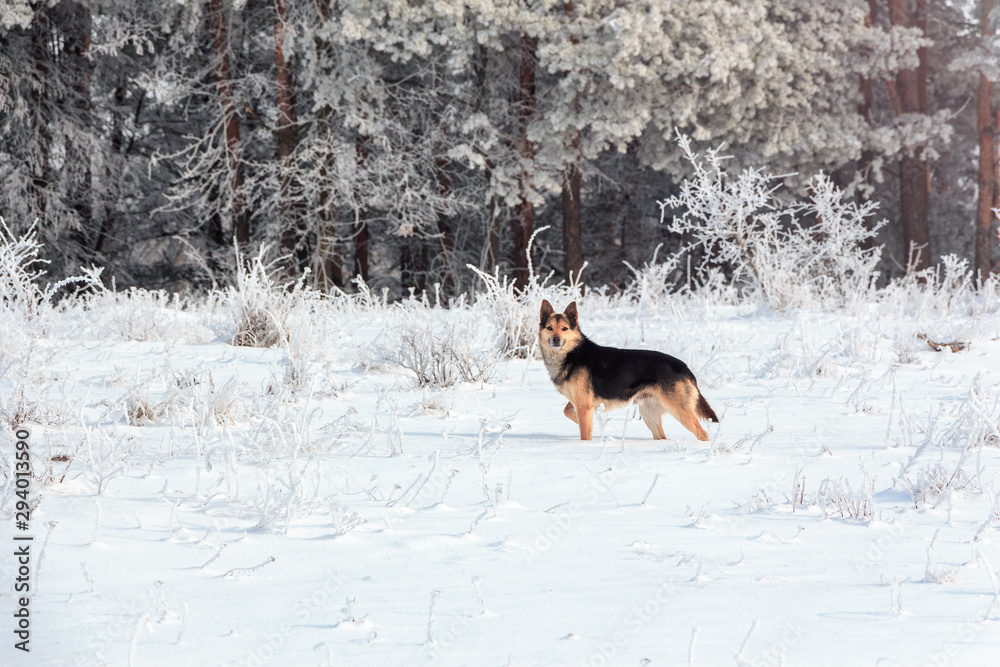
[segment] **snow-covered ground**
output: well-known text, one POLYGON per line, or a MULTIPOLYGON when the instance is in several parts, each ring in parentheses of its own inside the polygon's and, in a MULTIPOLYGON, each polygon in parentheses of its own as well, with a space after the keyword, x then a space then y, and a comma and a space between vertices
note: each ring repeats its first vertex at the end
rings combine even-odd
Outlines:
MULTIPOLYGON (((8 413, 21 394, 34 419, 30 439, 38 503, 31 516, 33 546, 30 655, 14 650, 14 435, 2 425, 3 488, 0 522, 3 664, 60 665, 543 665, 987 665, 1000 656, 1000 403, 1000 317, 995 306, 950 309, 897 299, 852 310, 775 312, 690 296, 636 302, 593 295, 580 300, 582 330, 602 344, 658 349, 686 360, 721 420, 703 444, 667 417, 668 441, 655 441, 631 409, 599 414, 593 442, 581 442, 539 360, 500 357, 492 345, 496 310, 483 306, 386 305, 374 297, 304 302, 283 323, 289 342, 270 348, 234 347, 235 322, 224 298, 181 303, 139 293, 101 296, 48 313, 37 335, 12 323, 0 326, 0 401, 8 413), (398 351, 432 345, 430 334, 490 379, 422 388, 398 351), (966 351, 935 351, 918 336, 971 343, 966 351)), ((567 295, 547 295, 561 310, 567 295)))

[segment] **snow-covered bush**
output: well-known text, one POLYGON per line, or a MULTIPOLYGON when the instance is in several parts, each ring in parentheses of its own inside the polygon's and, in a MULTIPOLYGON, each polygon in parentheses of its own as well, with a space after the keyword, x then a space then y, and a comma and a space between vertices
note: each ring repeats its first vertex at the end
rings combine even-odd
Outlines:
POLYGON ((849 478, 843 476, 836 478, 828 477, 823 480, 815 493, 807 493, 806 479, 803 469, 797 469, 792 482, 791 495, 783 494, 783 501, 775 501, 771 496, 776 489, 763 488, 741 507, 753 512, 768 511, 773 507, 779 505, 788 507, 791 511, 817 509, 827 518, 840 518, 867 521, 875 518, 875 479, 862 463, 863 478, 856 491, 849 478))
POLYGON ((925 424, 920 420, 904 413, 899 418, 899 430, 908 435, 915 431, 921 434, 921 439, 916 441, 911 437, 905 442, 916 448, 907 462, 900 464, 900 473, 892 483, 906 490, 910 495, 915 508, 919 509, 926 505, 936 506, 956 492, 978 493, 984 490, 981 478, 983 472, 982 455, 983 447, 1000 447, 1000 398, 988 394, 982 374, 977 374, 966 398, 947 414, 941 409, 925 424), (928 451, 934 453, 937 459, 917 469, 917 465, 928 451))
POLYGON ((899 315, 923 319, 938 316, 966 315, 973 318, 983 319, 983 324, 990 324, 984 315, 996 314, 1000 309, 1000 275, 993 274, 978 283, 968 259, 949 254, 942 256, 938 264, 923 271, 913 271, 886 286, 879 294, 881 303, 899 315))
POLYGON ((96 494, 100 495, 106 490, 109 482, 129 469, 133 454, 138 448, 133 438, 114 429, 110 430, 99 428, 90 429, 84 426, 83 441, 77 451, 77 455, 80 459, 84 478, 91 483, 96 494))
POLYGON ((871 201, 862 205, 843 201, 843 194, 825 175, 816 176, 810 186, 810 202, 803 204, 785 204, 776 195, 782 179, 759 169, 747 169, 735 176, 725 172, 720 148, 706 151, 704 157, 693 153, 688 136, 679 135, 678 142, 695 175, 681 184, 680 193, 661 202, 661 220, 666 220, 669 211, 680 210, 669 222, 669 230, 693 240, 685 250, 705 249, 702 271, 724 264, 731 272, 731 281, 769 306, 778 309, 817 301, 842 303, 867 296, 873 290, 882 247, 865 248, 883 223, 868 224, 876 206, 871 201), (805 221, 814 216, 815 224, 805 221))
POLYGON ((536 300, 540 306, 541 299, 534 296, 536 282, 532 273, 529 288, 519 292, 506 276, 500 278, 498 270, 492 275, 468 265, 482 280, 485 289, 477 294, 477 305, 485 311, 484 315, 498 328, 497 352, 504 358, 528 358, 534 348, 538 333, 537 314, 532 312, 532 305, 536 300))
POLYGON ((963 456, 968 456, 984 447, 1000 447, 1000 396, 993 395, 984 386, 988 386, 982 374, 977 374, 966 397, 945 412, 944 405, 935 413, 924 418, 908 413, 900 407, 898 414, 892 413, 886 437, 887 445, 898 447, 913 447, 915 451, 906 467, 908 468, 927 451, 937 452, 954 451, 963 452, 963 456))
POLYGON ((675 281, 673 277, 680 264, 681 254, 674 254, 667 257, 665 261, 657 263, 657 259, 662 243, 655 248, 651 259, 637 269, 627 262, 624 263, 632 273, 634 278, 626 289, 626 295, 642 305, 657 305, 667 298, 671 292, 671 286, 675 281))
POLYGON ((224 382, 216 382, 210 369, 204 372, 180 373, 165 377, 159 375, 137 384, 124 395, 109 404, 106 414, 120 413, 129 426, 162 425, 193 427, 199 434, 213 432, 217 427, 232 425, 240 422, 254 412, 250 406, 254 396, 245 383, 234 375, 224 382), (166 387, 156 391, 157 386, 165 379, 166 387))
POLYGON ((215 384, 210 371, 202 381, 190 385, 186 391, 182 390, 186 395, 186 400, 179 398, 174 408, 183 422, 192 424, 201 432, 207 432, 217 426, 236 423, 248 414, 246 385, 235 376, 220 384, 215 384))
POLYGON ((487 382, 492 378, 503 356, 497 353, 492 331, 481 318, 468 317, 466 313, 453 314, 441 310, 410 306, 405 312, 400 323, 385 330, 364 363, 371 364, 389 364, 408 369, 416 375, 418 385, 422 387, 447 387, 464 382, 487 382))
POLYGON ((819 174, 809 184, 810 199, 804 208, 806 214, 815 218, 817 224, 803 228, 797 223, 790 229, 788 238, 794 252, 802 263, 801 270, 821 300, 838 304, 851 304, 864 303, 873 292, 879 273, 877 269, 883 247, 870 244, 886 220, 872 221, 877 203, 869 201, 859 205, 855 202, 845 201, 844 194, 827 175, 819 174))
POLYGON ((305 284, 307 275, 288 285, 279 285, 273 276, 279 260, 269 261, 265 259, 268 248, 263 245, 254 258, 246 259, 237 250, 236 284, 226 290, 226 297, 233 310, 236 328, 233 344, 237 346, 254 347, 272 347, 288 341, 292 315, 300 309, 310 309, 322 295, 305 284))
POLYGON ((38 257, 42 246, 38 239, 37 229, 33 227, 19 237, 12 233, 2 218, 0 218, 0 305, 6 314, 19 314, 23 316, 35 316, 44 297, 44 291, 37 281, 44 273, 43 266, 46 262, 38 257))
POLYGON ((62 404, 45 398, 50 388, 37 386, 32 380, 32 358, 42 333, 42 325, 46 315, 52 312, 52 298, 62 288, 72 283, 99 284, 100 270, 88 270, 84 276, 75 276, 47 285, 42 285, 46 261, 40 258, 42 247, 34 226, 19 237, 15 235, 0 217, 0 381, 10 378, 13 386, 11 391, 0 393, 0 419, 13 426, 26 422, 57 423, 66 420, 62 404))
POLYGON ((828 516, 838 515, 842 518, 850 518, 858 520, 872 520, 875 515, 874 492, 874 479, 865 469, 864 478, 856 493, 848 479, 844 478, 836 479, 828 478, 821 483, 817 498, 817 503, 828 516))
POLYGON ((925 465, 913 475, 904 469, 895 482, 909 493, 915 509, 921 509, 928 505, 935 506, 940 499, 946 497, 950 493, 968 488, 974 483, 966 474, 963 468, 965 461, 964 457, 954 468, 946 466, 940 461, 925 465))
POLYGON ((582 298, 580 282, 548 284, 551 274, 541 279, 535 272, 531 257, 531 248, 537 235, 549 228, 545 226, 535 230, 528 242, 528 264, 529 276, 525 288, 519 289, 506 276, 501 277, 497 268, 492 275, 471 265, 467 265, 482 281, 482 290, 476 292, 474 308, 484 310, 483 316, 494 324, 499 333, 497 347, 499 354, 506 358, 529 358, 533 353, 538 335, 538 316, 542 299, 548 299, 554 303, 567 303, 582 298))
POLYGON ((81 276, 73 276, 44 286, 40 280, 45 274, 44 267, 48 262, 40 257, 42 247, 36 227, 32 227, 20 236, 15 236, 0 216, 0 312, 7 316, 17 316, 24 320, 33 319, 39 316, 44 305, 50 305, 52 297, 64 287, 73 283, 99 285, 100 269, 90 269, 81 276))
POLYGON ((97 282, 92 284, 92 289, 78 301, 89 311, 100 313, 106 317, 87 319, 89 323, 103 335, 109 335, 128 341, 140 341, 182 339, 192 342, 204 342, 213 338, 210 330, 199 321, 195 313, 202 304, 190 299, 161 290, 147 290, 133 287, 120 292, 113 285, 109 288, 97 282))

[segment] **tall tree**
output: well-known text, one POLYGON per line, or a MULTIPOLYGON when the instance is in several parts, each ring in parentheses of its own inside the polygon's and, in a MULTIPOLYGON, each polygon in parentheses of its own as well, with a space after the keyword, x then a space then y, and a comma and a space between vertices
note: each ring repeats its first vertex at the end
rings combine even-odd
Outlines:
POLYGON ((529 244, 534 225, 534 170, 535 146, 529 135, 530 125, 533 119, 536 104, 537 38, 526 33, 521 36, 521 61, 519 69, 519 79, 517 105, 520 128, 518 143, 521 170, 519 199, 512 222, 514 246, 513 276, 515 287, 522 289, 527 286, 529 275, 529 244))
POLYGON ((66 147, 66 158, 74 177, 69 195, 69 202, 76 213, 78 227, 75 231, 76 246, 87 247, 93 221, 92 182, 93 176, 91 162, 94 153, 92 124, 91 79, 92 64, 91 60, 92 18, 90 9, 81 3, 64 1, 58 5, 59 28, 63 36, 62 68, 68 84, 61 104, 65 112, 73 116, 75 131, 67 136, 66 147))
MULTIPOLYGON (((992 271, 993 227, 996 216, 993 211, 997 188, 997 160, 996 137, 997 128, 994 124, 993 93, 993 83, 984 71, 980 71, 977 95, 977 124, 979 148, 978 171, 978 201, 977 201, 974 268, 980 281, 985 281, 992 271)), ((980 23, 981 33, 984 39, 995 34, 992 23, 993 0, 981 0, 980 13, 980 23)))
POLYGON ((303 245, 305 233, 297 192, 300 188, 291 165, 291 159, 297 143, 296 112, 293 97, 292 73, 288 61, 286 40, 288 32, 289 14, 286 0, 274 0, 274 24, 273 31, 274 41, 275 87, 277 107, 277 125, 274 131, 279 174, 278 197, 280 216, 279 222, 281 243, 284 251, 293 255, 295 264, 302 265, 306 258, 303 245))
POLYGON ((50 28, 48 7, 42 6, 35 12, 31 33, 31 49, 35 72, 35 80, 30 87, 32 99, 31 107, 34 113, 35 135, 37 139, 37 148, 29 153, 29 166, 32 176, 31 182, 35 197, 35 213, 44 223, 48 221, 48 202, 50 179, 51 126, 53 111, 49 77, 52 61, 48 46, 48 39, 50 28))
MULTIPOLYGON (((440 253, 443 277, 442 285, 446 293, 451 295, 455 290, 456 282, 454 273, 455 257, 454 219, 444 210, 439 210, 437 216, 437 226, 440 243, 440 253)), ((439 157, 435 163, 438 186, 438 195, 443 199, 449 198, 452 185, 449 169, 450 163, 447 159, 439 157)))
MULTIPOLYGON (((499 197, 491 187, 485 195, 488 200, 485 230, 485 241, 481 255, 480 266, 486 270, 492 270, 499 266, 500 258, 500 243, 501 233, 499 217, 500 207, 499 197)), ((487 45, 479 43, 477 47, 473 63, 473 69, 475 85, 473 115, 478 116, 484 113, 487 93, 487 71, 489 63, 489 53, 487 45)), ((483 160, 484 181, 488 184, 492 183, 493 178, 494 160, 492 156, 485 156, 483 160)))
MULTIPOLYGON (((303 185, 304 195, 314 195, 313 229, 312 233, 314 250, 311 264, 316 275, 319 288, 327 292, 334 287, 341 288, 345 287, 344 269, 335 219, 336 209, 336 190, 328 185, 331 179, 330 165, 322 152, 322 147, 327 146, 332 133, 333 105, 324 100, 317 98, 316 91, 312 91, 316 108, 312 125, 313 139, 324 139, 313 144, 321 150, 318 159, 311 159, 312 155, 306 156, 304 162, 315 164, 315 177, 303 185), (313 183, 319 184, 317 188, 309 187, 313 183)), ((317 28, 313 31, 311 44, 314 62, 312 75, 316 80, 331 79, 336 58, 328 27, 333 23, 333 11, 329 0, 317 0, 314 4, 317 28)))
MULTIPOLYGON (((900 223, 910 268, 920 271, 930 267, 932 256, 928 215, 931 176, 924 146, 918 144, 905 147, 899 163, 900 223)), ((886 79, 895 114, 902 119, 905 115, 928 116, 927 95, 927 64, 926 45, 918 48, 918 63, 916 67, 909 67, 899 70, 894 81, 886 79)), ((889 17, 893 26, 918 29, 926 35, 926 0, 887 0, 889 17)))
POLYGON ((243 191, 245 175, 240 142, 240 120, 234 101, 226 0, 209 0, 209 12, 211 24, 211 39, 214 62, 214 72, 224 128, 226 167, 228 175, 229 198, 231 202, 232 236, 237 243, 245 245, 249 242, 249 218, 246 208, 243 191))
MULTIPOLYGON (((580 166, 581 132, 579 127, 572 127, 569 132, 568 146, 569 160, 563 176, 561 197, 563 230, 563 249, 564 255, 563 270, 567 281, 580 279, 584 261, 581 225, 581 208, 580 197, 581 177, 580 166)), ((571 0, 564 3, 564 12, 571 22, 576 19, 576 6, 571 0)), ((581 104, 577 93, 571 101, 573 112, 578 116, 581 111, 581 104)), ((574 31, 569 38, 571 44, 575 45, 579 44, 579 38, 574 31)))
MULTIPOLYGON (((872 123, 873 100, 873 86, 871 73, 863 70, 859 75, 859 90, 861 98, 858 110, 860 117, 867 123, 872 123)), ((870 173, 875 156, 874 152, 869 145, 862 149, 858 170, 858 183, 861 196, 866 199, 870 197, 873 178, 870 173)), ((872 30, 876 24, 878 12, 878 0, 867 0, 867 11, 863 18, 863 23, 866 30, 872 30)), ((873 243, 875 239, 870 239, 867 243, 873 243)))

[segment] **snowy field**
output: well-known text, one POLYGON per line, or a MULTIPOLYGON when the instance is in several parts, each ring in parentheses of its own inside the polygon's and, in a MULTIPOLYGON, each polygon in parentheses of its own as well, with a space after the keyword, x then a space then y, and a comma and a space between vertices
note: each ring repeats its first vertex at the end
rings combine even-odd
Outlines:
POLYGON ((666 417, 667 441, 655 441, 630 408, 598 415, 594 441, 582 443, 539 359, 514 349, 529 339, 542 295, 562 309, 573 296, 567 288, 538 289, 519 300, 503 292, 449 309, 414 300, 389 305, 371 293, 331 298, 274 288, 258 281, 186 303, 153 292, 96 293, 0 323, 0 401, 5 419, 26 418, 33 465, 30 655, 14 649, 15 534, 14 429, 0 425, 3 483, 0 525, 4 664, 59 665, 987 665, 1000 656, 1000 310, 994 296, 911 285, 852 308, 775 310, 726 300, 720 293, 677 295, 640 291, 614 298, 593 292, 579 299, 582 329, 598 343, 658 349, 686 360, 721 420, 704 444, 666 417), (242 325, 243 341, 274 332, 274 347, 234 346, 242 325), (934 351, 921 335, 938 342, 966 341, 967 349, 934 351), (274 322, 253 330, 254 313, 274 322))

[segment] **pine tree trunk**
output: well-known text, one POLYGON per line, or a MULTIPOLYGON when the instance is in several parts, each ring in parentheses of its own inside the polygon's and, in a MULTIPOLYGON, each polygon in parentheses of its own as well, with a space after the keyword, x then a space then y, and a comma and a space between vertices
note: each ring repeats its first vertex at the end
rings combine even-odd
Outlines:
POLYGON ((286 0, 274 0, 275 12, 274 28, 275 76, 278 119, 276 131, 277 154, 280 159, 287 159, 292 153, 295 147, 295 130, 294 126, 296 114, 292 98, 292 83, 291 74, 285 54, 285 42, 288 20, 286 0))
POLYGON ((275 14, 274 28, 275 78, 278 118, 275 132, 277 157, 280 171, 279 198, 282 209, 281 230, 281 246, 286 253, 293 253, 297 264, 301 268, 308 258, 302 241, 305 234, 300 207, 296 205, 299 187, 291 170, 290 159, 296 147, 297 141, 295 122, 296 115, 292 94, 292 76, 285 54, 285 45, 288 17, 286 0, 274 0, 275 14))
POLYGON ((105 173, 107 181, 105 192, 106 197, 104 215, 98 235, 94 245, 94 253, 102 253, 105 244, 112 234, 117 221, 118 181, 121 177, 122 158, 121 154, 124 143, 124 104, 126 97, 126 79, 123 74, 119 76, 114 93, 115 104, 112 113, 112 126, 110 146, 110 154, 108 158, 105 173))
MULTIPOLYGON (((993 266, 992 256, 993 240, 992 230, 995 216, 992 210, 996 196, 996 177, 997 173, 994 118, 992 103, 992 82, 981 72, 979 79, 977 105, 977 125, 979 144, 978 179, 978 199, 976 225, 974 269, 981 284, 989 277, 993 266)), ((989 27, 989 15, 993 8, 994 0, 981 0, 981 32, 984 37, 993 34, 989 27)))
MULTIPOLYGON (((869 76, 859 75, 859 91, 861 96, 858 111, 866 123, 872 123, 871 113, 873 90, 872 80, 869 76)), ((867 185, 869 177, 868 173, 875 155, 871 148, 863 148, 861 157, 858 167, 867 185)), ((864 17, 864 27, 871 30, 876 24, 878 7, 877 0, 868 0, 868 11, 864 17)))
MULTIPOLYGON (((334 220, 334 208, 331 201, 332 197, 328 189, 323 189, 319 194, 318 208, 315 213, 316 221, 315 255, 313 259, 313 265, 317 275, 317 282, 321 290, 329 292, 333 286, 343 289, 345 281, 343 273, 343 264, 338 247, 337 229, 334 220)), ((319 169, 321 182, 328 183, 327 165, 320 165, 319 169)))
POLYGON ((369 231, 365 220, 360 219, 355 222, 354 231, 355 256, 354 259, 354 276, 360 276, 364 282, 368 283, 369 277, 369 231))
MULTIPOLYGON (((916 147, 909 150, 900 160, 900 219, 904 242, 908 256, 908 267, 919 271, 930 267, 932 254, 930 243, 928 216, 930 181, 930 172, 922 148, 916 147)), ((920 63, 916 69, 901 70, 896 74, 895 91, 890 84, 890 93, 897 113, 910 113, 927 114, 926 82, 927 70, 925 49, 920 49, 920 63)), ((926 9, 924 0, 888 0, 890 22, 895 26, 916 27, 926 26, 926 9)))
MULTIPOLYGON (((332 287, 345 288, 345 273, 344 257, 347 253, 340 250, 340 242, 344 240, 338 238, 334 204, 330 190, 325 188, 319 192, 316 212, 316 223, 315 254, 312 262, 317 275, 317 282, 322 290, 329 291, 332 287)), ((324 24, 332 21, 332 11, 329 0, 316 0, 315 5, 319 21, 324 24)), ((317 121, 326 133, 330 131, 331 108, 325 105, 317 111, 317 121)), ((329 54, 332 49, 331 43, 321 36, 314 35, 314 45, 317 53, 329 54)), ((324 184, 329 183, 329 172, 326 163, 319 165, 320 182, 324 184)))
MULTIPOLYGON (((870 192, 866 188, 870 187, 872 178, 871 171, 875 153, 870 147, 864 147, 857 167, 863 181, 859 193, 859 200, 868 201, 870 192)), ((858 111, 865 122, 871 124, 873 120, 871 114, 873 91, 873 83, 870 77, 861 74, 859 82, 859 91, 861 96, 858 111)), ((869 29, 874 28, 878 9, 877 0, 868 0, 868 12, 864 17, 864 26, 869 29)), ((875 247, 876 241, 875 236, 864 239, 861 243, 862 248, 869 250, 875 247)), ((871 228, 872 220, 866 219, 864 223, 867 228, 871 228)))
POLYGON ((51 60, 48 44, 48 36, 50 25, 48 6, 42 5, 35 10, 31 36, 34 66, 36 80, 31 88, 36 132, 37 149, 33 151, 31 168, 32 172, 32 196, 34 203, 33 217, 41 220, 45 225, 48 206, 49 187, 51 175, 50 170, 51 132, 49 127, 52 119, 52 103, 50 97, 49 77, 51 60))
MULTIPOLYGON (((496 195, 490 189, 487 209, 486 232, 486 241, 482 255, 481 268, 485 270, 492 270, 499 264, 500 242, 499 206, 496 195)), ((485 104, 487 67, 488 63, 488 53, 486 45, 480 44, 477 47, 477 55, 473 65, 476 82, 476 95, 474 107, 474 113, 481 113, 485 104)), ((484 176, 488 189, 491 188, 494 163, 492 159, 487 156, 485 162, 484 176)))
MULTIPOLYGON (((579 129, 574 129, 571 136, 569 150, 572 155, 572 161, 566 168, 563 178, 561 198, 562 204, 564 265, 564 274, 567 281, 579 280, 583 265, 580 194, 581 175, 579 166, 581 134, 579 129)), ((564 3, 564 10, 568 16, 575 12, 575 4, 571 0, 564 3)), ((573 106, 575 115, 580 114, 580 105, 578 97, 574 97, 573 106)), ((576 34, 570 36, 570 42, 575 45, 580 41, 576 34)))
MULTIPOLYGON (((995 149, 994 156, 994 198, 992 208, 1000 210, 1000 141, 995 140, 994 145, 995 149)), ((994 131, 1000 133, 1000 109, 994 109, 994 131)), ((1000 241, 1000 231, 997 232, 997 241, 1000 241)), ((999 270, 1000 266, 995 265, 993 271, 999 270)))
POLYGON ((249 242, 249 222, 242 191, 244 180, 243 166, 240 154, 240 125, 235 106, 232 87, 228 32, 225 7, 225 0, 210 0, 210 9, 213 54, 215 61, 215 76, 224 125, 227 167, 230 177, 230 192, 233 232, 233 237, 237 243, 244 245, 249 242))
POLYGON ((931 257, 928 218, 929 198, 929 171, 927 163, 920 157, 906 155, 900 159, 900 191, 901 219, 904 242, 908 253, 908 265, 912 270, 920 271, 931 267, 931 257))
POLYGON ((514 264, 513 268, 514 284, 516 288, 523 289, 527 286, 530 273, 529 268, 528 247, 534 224, 534 208, 530 196, 534 155, 534 144, 528 137, 528 128, 534 112, 535 102, 535 92, 537 39, 524 35, 522 39, 522 58, 520 68, 518 104, 518 112, 521 129, 519 151, 522 163, 521 186, 521 197, 512 220, 514 248, 514 264))
MULTIPOLYGON (((438 214, 437 219, 438 232, 440 238, 443 279, 442 286, 445 294, 453 294, 455 289, 454 266, 454 241, 453 222, 451 217, 442 212, 438 214)), ((439 194, 444 198, 450 195, 451 189, 451 179, 447 170, 449 163, 447 159, 439 157, 436 161, 436 170, 439 194)))
MULTIPOLYGON (((354 277, 359 276, 367 283, 369 279, 369 230, 367 220, 369 213, 365 208, 356 212, 354 227, 354 277)), ((356 141, 356 153, 359 166, 363 165, 369 158, 370 150, 367 137, 357 136, 356 141)))
MULTIPOLYGON (((564 251, 564 273, 567 281, 574 280, 579 280, 583 265, 580 195, 581 176, 578 164, 574 162, 567 167, 562 186, 563 247, 564 251)), ((579 132, 577 131, 573 142, 575 148, 579 148, 579 132)))
POLYGON ((417 295, 421 294, 426 291, 428 267, 427 246, 426 240, 415 236, 403 239, 400 251, 400 275, 402 291, 406 294, 411 288, 417 295))
POLYGON ((981 281, 988 277, 992 269, 992 249, 993 245, 992 228, 995 217, 992 211, 994 203, 996 187, 996 154, 993 121, 991 110, 992 83, 981 73, 979 79, 977 111, 977 125, 979 141, 978 184, 979 188, 976 225, 974 269, 978 274, 981 281))
POLYGON ((93 147, 88 144, 92 123, 91 78, 92 65, 90 58, 92 19, 90 9, 77 2, 64 2, 59 7, 60 22, 59 29, 63 36, 63 56, 60 68, 70 82, 69 97, 62 105, 63 112, 69 114, 77 132, 67 143, 66 149, 67 165, 70 177, 68 202, 75 212, 80 226, 79 231, 73 234, 76 245, 82 249, 90 245, 88 238, 93 226, 92 160, 93 147))
POLYGON ((529 281, 530 273, 528 265, 528 258, 529 244, 534 222, 534 210, 533 203, 525 199, 518 204, 515 210, 515 214, 512 220, 512 226, 514 249, 514 261, 513 274, 515 287, 519 290, 525 289, 529 281))
MULTIPOLYGON (((918 108, 924 115, 928 113, 927 83, 928 73, 928 54, 926 46, 920 46, 918 50, 918 68, 916 74, 918 108)), ((928 35, 927 26, 927 0, 914 0, 913 17, 913 25, 919 29, 924 36, 928 35)))
POLYGON ((500 211, 496 197, 491 196, 488 208, 487 225, 487 239, 485 256, 482 268, 485 270, 495 269, 499 264, 501 236, 500 211))

